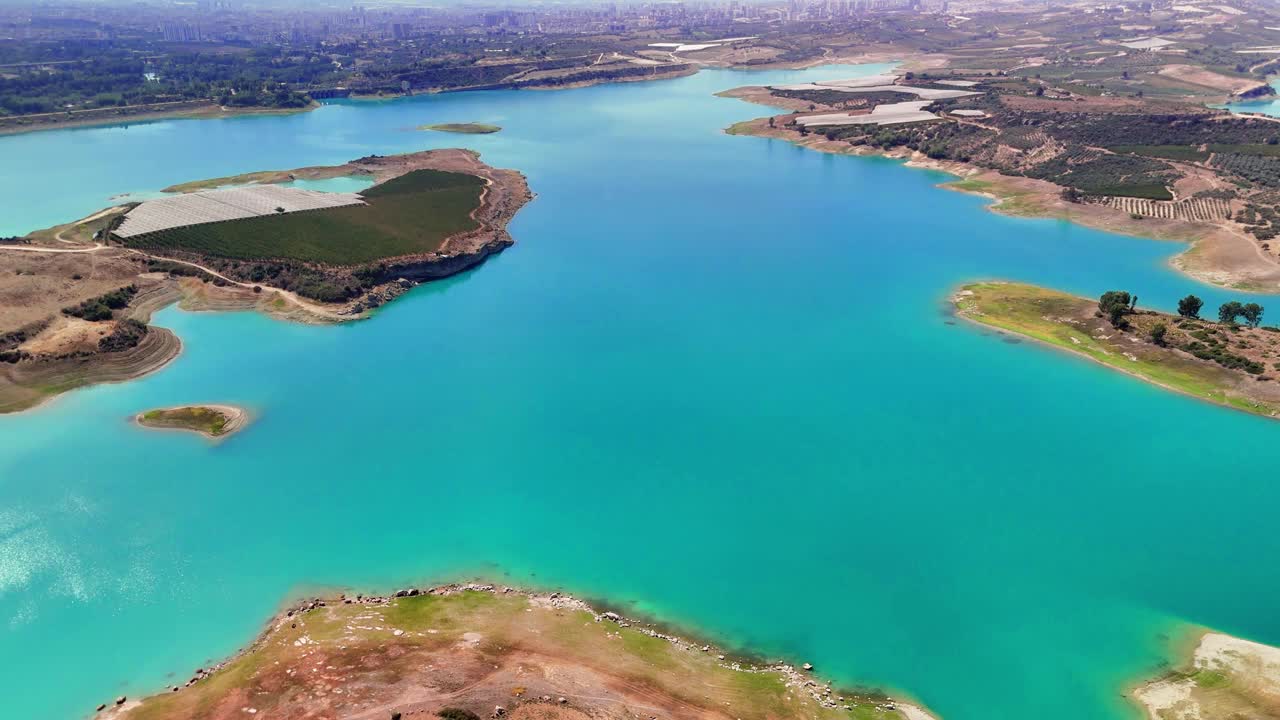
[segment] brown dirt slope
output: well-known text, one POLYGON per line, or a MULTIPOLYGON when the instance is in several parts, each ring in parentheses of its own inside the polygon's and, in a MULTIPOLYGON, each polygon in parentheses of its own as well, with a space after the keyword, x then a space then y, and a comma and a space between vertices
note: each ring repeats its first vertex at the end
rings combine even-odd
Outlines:
POLYGON ((138 703, 125 700, 100 716, 133 720, 225 720, 252 717, 306 720, 430 718, 446 708, 463 709, 483 718, 509 717, 524 720, 561 720, 657 718, 711 720, 833 720, 851 717, 881 720, 928 717, 920 709, 879 695, 839 691, 785 665, 759 666, 726 658, 720 651, 658 632, 610 613, 598 614, 582 602, 555 594, 539 595, 476 586, 445 588, 393 598, 345 598, 310 601, 279 616, 250 649, 216 669, 197 669, 188 682, 138 703))

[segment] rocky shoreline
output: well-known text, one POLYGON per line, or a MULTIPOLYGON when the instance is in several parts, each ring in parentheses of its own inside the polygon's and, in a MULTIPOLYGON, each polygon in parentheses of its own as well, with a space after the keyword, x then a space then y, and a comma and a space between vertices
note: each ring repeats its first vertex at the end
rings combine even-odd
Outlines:
MULTIPOLYGON (((385 595, 342 594, 326 597, 313 597, 291 603, 270 620, 260 635, 250 644, 228 659, 195 669, 182 685, 170 685, 162 695, 183 692, 207 682, 234 663, 264 648, 276 634, 287 629, 294 630, 309 616, 323 611, 330 606, 350 606, 369 608, 386 608, 401 599, 425 596, 449 597, 467 593, 479 593, 497 597, 513 597, 525 599, 531 608, 586 613, 598 624, 611 624, 663 642, 678 652, 712 658, 720 667, 740 673, 774 674, 781 677, 788 691, 802 693, 819 707, 834 711, 851 710, 854 695, 864 708, 868 697, 874 697, 876 710, 898 714, 907 720, 934 720, 932 716, 916 704, 855 690, 844 690, 815 678, 815 670, 809 662, 798 666, 784 661, 757 663, 737 659, 711 644, 655 627, 654 623, 630 618, 611 610, 601 611, 585 601, 568 594, 530 590, 484 583, 450 583, 428 588, 404 588, 385 595)), ((98 706, 99 717, 116 719, 129 716, 129 711, 139 706, 141 702, 122 696, 98 706)), ((505 707, 497 707, 491 717, 499 717, 506 713, 505 707)), ((556 698, 559 705, 569 701, 563 696, 556 698)), ((551 696, 542 696, 536 700, 551 702, 551 696)))

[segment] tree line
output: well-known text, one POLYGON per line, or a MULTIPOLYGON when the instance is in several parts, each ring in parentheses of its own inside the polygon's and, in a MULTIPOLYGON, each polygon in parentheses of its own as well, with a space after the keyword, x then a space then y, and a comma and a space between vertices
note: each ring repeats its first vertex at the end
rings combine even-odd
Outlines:
MULTIPOLYGON (((1098 302, 1099 312, 1109 320, 1114 327, 1122 329, 1128 326, 1127 317, 1135 313, 1138 297, 1126 291, 1111 290, 1102 294, 1098 302)), ((1249 326, 1255 328, 1260 326, 1264 313, 1264 307, 1255 302, 1243 303, 1234 300, 1223 303, 1218 310, 1218 322, 1225 325, 1237 325, 1241 319, 1249 326)), ((1203 300, 1192 293, 1178 301, 1177 311, 1180 316, 1189 319, 1202 319, 1200 315, 1204 305, 1203 300)), ((1159 333, 1161 340, 1167 329, 1162 324, 1156 326, 1164 329, 1159 333)))

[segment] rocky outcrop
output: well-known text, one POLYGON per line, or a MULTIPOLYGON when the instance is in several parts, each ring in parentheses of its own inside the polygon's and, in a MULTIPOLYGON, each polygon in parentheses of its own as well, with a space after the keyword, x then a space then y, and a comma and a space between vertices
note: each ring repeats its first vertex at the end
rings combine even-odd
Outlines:
POLYGON ((1252 87, 1243 90, 1233 95, 1232 99, 1249 100, 1277 95, 1276 89, 1268 83, 1260 83, 1252 87))

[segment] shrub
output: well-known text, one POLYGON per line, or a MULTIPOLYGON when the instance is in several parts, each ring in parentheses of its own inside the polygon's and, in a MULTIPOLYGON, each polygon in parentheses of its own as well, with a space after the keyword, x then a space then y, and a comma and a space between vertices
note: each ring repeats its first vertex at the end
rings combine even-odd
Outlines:
POLYGON ((479 716, 474 712, 460 708, 446 707, 437 712, 437 715, 444 720, 480 720, 479 716))
POLYGON ((130 301, 137 292, 136 286, 131 284, 98 297, 83 301, 79 305, 63 308, 62 312, 67 315, 93 322, 113 319, 113 311, 127 307, 130 301))
POLYGON ((1166 344, 1167 326, 1165 323, 1156 323, 1150 330, 1150 337, 1153 343, 1159 346, 1163 346, 1166 344))
POLYGON ((99 341, 98 348, 100 352, 118 352, 136 347, 147 334, 149 329, 147 325, 135 319, 126 319, 118 323, 113 331, 99 341))

